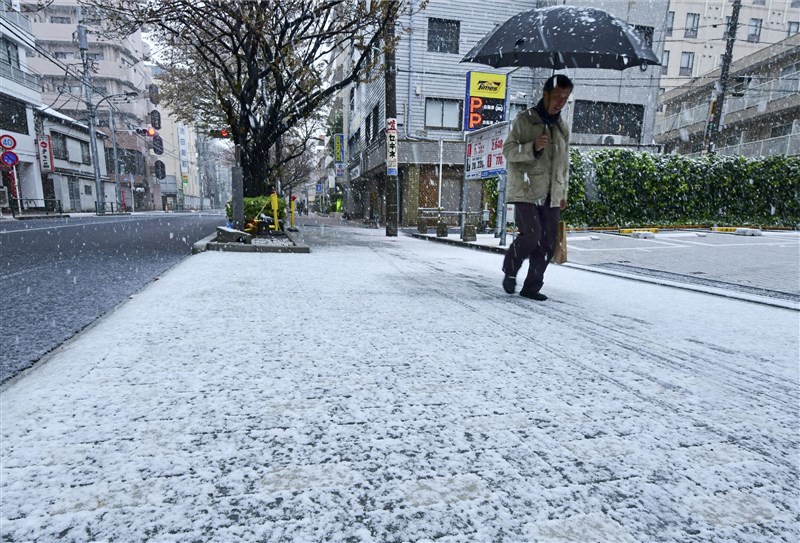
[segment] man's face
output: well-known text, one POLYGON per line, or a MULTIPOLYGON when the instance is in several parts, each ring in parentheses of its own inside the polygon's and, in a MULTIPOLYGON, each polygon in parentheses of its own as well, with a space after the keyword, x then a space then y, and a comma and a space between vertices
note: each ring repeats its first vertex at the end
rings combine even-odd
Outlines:
POLYGON ((572 90, 571 88, 565 88, 555 87, 552 91, 543 93, 545 108, 550 115, 554 115, 560 112, 566 104, 572 90))

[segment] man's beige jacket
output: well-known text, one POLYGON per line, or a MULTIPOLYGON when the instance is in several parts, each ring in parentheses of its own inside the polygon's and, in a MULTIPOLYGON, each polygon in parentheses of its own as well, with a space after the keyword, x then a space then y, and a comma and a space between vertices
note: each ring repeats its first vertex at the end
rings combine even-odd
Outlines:
POLYGON ((554 124, 547 127, 533 107, 518 114, 512 125, 511 131, 503 146, 503 154, 507 162, 508 178, 506 202, 511 203, 524 202, 542 205, 549 194, 551 198, 550 207, 558 207, 561 200, 567 200, 569 177, 569 129, 561 118, 554 124), (550 143, 536 156, 534 152, 534 141, 546 131, 550 133, 550 143))

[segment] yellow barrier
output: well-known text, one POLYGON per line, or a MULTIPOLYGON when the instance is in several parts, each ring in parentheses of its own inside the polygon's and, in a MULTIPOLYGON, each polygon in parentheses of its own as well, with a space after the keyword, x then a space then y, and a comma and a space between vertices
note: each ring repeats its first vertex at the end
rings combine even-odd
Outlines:
POLYGON ((635 232, 645 232, 658 233, 659 229, 657 228, 639 228, 635 229, 620 229, 619 232, 621 234, 629 235, 635 232))
POLYGON ((737 227, 713 227, 710 231, 715 232, 732 233, 736 231, 737 227))
POLYGON ((295 219, 295 198, 293 195, 290 201, 290 226, 293 230, 294 227, 295 219))

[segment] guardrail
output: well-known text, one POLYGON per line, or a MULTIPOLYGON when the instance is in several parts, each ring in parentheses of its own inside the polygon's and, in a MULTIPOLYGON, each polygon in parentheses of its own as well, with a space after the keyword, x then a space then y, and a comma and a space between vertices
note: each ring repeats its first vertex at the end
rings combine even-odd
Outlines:
POLYGON ((9 198, 9 206, 13 217, 31 215, 59 215, 63 213, 61 201, 56 199, 40 199, 18 198, 9 198))

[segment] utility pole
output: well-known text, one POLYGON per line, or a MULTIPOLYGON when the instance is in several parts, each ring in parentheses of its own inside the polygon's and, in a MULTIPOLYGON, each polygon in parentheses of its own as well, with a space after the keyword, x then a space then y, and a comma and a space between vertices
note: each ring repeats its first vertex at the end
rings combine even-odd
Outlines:
POLYGON ((113 152, 114 170, 115 181, 114 179, 115 191, 115 198, 119 211, 121 199, 120 195, 121 191, 119 176, 119 170, 118 149, 116 137, 116 132, 114 112, 114 107, 109 101, 110 113, 110 120, 113 152))
POLYGON ((88 116, 89 120, 90 140, 92 158, 96 192, 96 212, 99 214, 105 214, 105 198, 100 174, 99 159, 97 148, 96 127, 96 113, 92 102, 93 94, 93 89, 89 78, 88 53, 88 42, 87 31, 85 25, 79 24, 77 30, 79 46, 83 65, 83 82, 88 116))
POLYGON ((397 142, 396 118, 397 114, 396 107, 396 77, 395 38, 395 23, 398 4, 394 1, 389 3, 387 8, 389 12, 384 34, 385 60, 385 110, 387 137, 387 171, 386 204, 387 211, 386 224, 386 236, 394 237, 398 235, 398 220, 399 190, 396 160, 394 170, 389 167, 389 158, 392 154, 396 157, 397 149, 391 149, 392 142, 397 142), (389 133, 393 129, 393 134, 389 133))
POLYGON ((707 152, 711 153, 715 151, 719 142, 723 107, 725 95, 727 90, 730 68, 732 61, 733 51, 738 25, 738 19, 741 6, 741 0, 734 0, 732 8, 732 13, 729 25, 727 29, 727 38, 726 49, 722 61, 720 79, 717 85, 717 89, 712 94, 709 116, 709 120, 706 126, 705 138, 706 148, 707 152))

